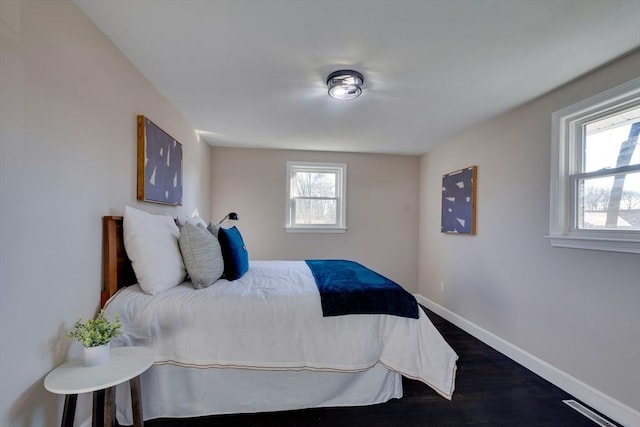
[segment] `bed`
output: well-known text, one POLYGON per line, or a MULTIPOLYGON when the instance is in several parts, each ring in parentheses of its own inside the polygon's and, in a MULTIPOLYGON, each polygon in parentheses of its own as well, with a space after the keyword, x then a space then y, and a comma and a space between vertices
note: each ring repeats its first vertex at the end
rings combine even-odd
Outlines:
MULTIPOLYGON (((106 215, 103 220, 104 288, 100 299, 107 315, 118 313, 124 324, 124 334, 112 341, 112 346, 141 345, 153 349, 156 355, 155 364, 141 376, 143 419, 192 417, 219 414, 277 411, 330 406, 355 406, 375 404, 402 397, 401 375, 421 381, 446 399, 451 399, 454 390, 457 355, 447 344, 421 309, 417 309, 415 317, 385 314, 369 314, 325 315, 311 265, 304 261, 251 261, 245 274, 235 280, 218 279, 213 285, 197 290, 189 279, 151 296, 141 289, 126 251, 123 239, 123 217, 106 215)), ((116 392, 117 421, 128 426, 133 423, 128 389, 119 386, 116 392)))

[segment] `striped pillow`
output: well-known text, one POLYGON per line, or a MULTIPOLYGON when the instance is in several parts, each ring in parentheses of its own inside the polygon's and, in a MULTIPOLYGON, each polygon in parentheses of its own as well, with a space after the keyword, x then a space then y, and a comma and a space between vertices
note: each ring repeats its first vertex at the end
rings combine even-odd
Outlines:
POLYGON ((220 244, 215 236, 208 231, 202 224, 195 225, 191 222, 187 222, 182 229, 178 240, 181 253, 187 271, 195 288, 200 289, 205 288, 211 285, 221 277, 224 271, 224 266, 220 244))

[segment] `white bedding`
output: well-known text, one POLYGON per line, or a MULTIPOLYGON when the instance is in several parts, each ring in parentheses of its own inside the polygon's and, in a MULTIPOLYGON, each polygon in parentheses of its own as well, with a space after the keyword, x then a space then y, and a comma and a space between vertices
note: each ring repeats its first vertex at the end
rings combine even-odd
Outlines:
MULTIPOLYGON (((201 369, 165 364, 153 366, 140 376, 143 417, 145 421, 158 418, 188 418, 222 414, 285 411, 311 408, 370 405, 386 402, 391 399, 402 397, 402 380, 400 375, 379 364, 364 372, 269 371, 250 369, 216 368, 201 369)), ((132 406, 128 382, 117 385, 116 398, 116 416, 120 425, 133 425, 132 406)))
POLYGON ((251 261, 249 271, 239 279, 231 282, 222 279, 208 288, 196 290, 187 282, 152 296, 143 293, 137 285, 122 289, 104 307, 108 314, 119 313, 124 326, 124 335, 112 341, 112 345, 140 345, 152 348, 156 354, 156 364, 169 364, 191 367, 224 367, 267 370, 304 370, 350 372, 364 371, 378 363, 407 377, 420 380, 449 400, 453 394, 457 356, 421 310, 419 320, 387 315, 356 315, 323 317, 319 294, 311 272, 304 261, 251 261))

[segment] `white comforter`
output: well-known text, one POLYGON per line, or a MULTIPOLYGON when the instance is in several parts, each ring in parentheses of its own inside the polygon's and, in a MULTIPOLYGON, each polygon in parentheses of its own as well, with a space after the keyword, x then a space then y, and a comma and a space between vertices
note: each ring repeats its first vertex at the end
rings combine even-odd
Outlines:
POLYGON ((195 290, 189 281, 154 296, 144 294, 137 285, 122 289, 107 304, 105 309, 110 316, 118 312, 124 325, 124 334, 112 341, 112 345, 139 345, 152 348, 156 355, 155 363, 200 367, 227 367, 270 370, 360 371, 370 368, 379 362, 404 376, 424 382, 448 400, 453 395, 457 356, 421 310, 418 320, 388 315, 356 315, 323 317, 319 294, 310 270, 304 261, 251 261, 249 270, 241 279, 231 282, 222 279, 206 289, 195 290))

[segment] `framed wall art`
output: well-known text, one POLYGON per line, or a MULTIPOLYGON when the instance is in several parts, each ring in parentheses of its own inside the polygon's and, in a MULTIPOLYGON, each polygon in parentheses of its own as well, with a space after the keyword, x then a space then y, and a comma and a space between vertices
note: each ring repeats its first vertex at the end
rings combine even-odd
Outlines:
POLYGON ((460 170, 443 175, 442 182, 442 203, 441 226, 441 232, 446 233, 476 235, 477 169, 477 165, 460 170))
POLYGON ((143 115, 137 115, 137 200, 170 205, 182 205, 182 145, 143 115))

